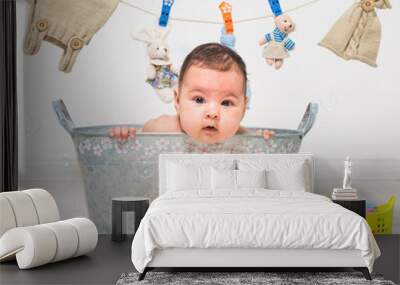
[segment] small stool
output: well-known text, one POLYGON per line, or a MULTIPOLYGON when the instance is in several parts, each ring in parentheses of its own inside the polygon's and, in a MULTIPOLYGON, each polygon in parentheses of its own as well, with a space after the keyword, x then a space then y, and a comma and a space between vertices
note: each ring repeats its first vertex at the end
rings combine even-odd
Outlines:
POLYGON ((150 199, 145 197, 138 197, 130 196, 128 197, 117 197, 112 199, 112 241, 122 241, 126 239, 126 234, 122 234, 122 213, 126 211, 135 211, 135 233, 139 226, 141 220, 144 216, 149 206, 150 199))
POLYGON ((341 205, 341 206, 358 214, 365 219, 366 215, 366 200, 360 199, 351 200, 347 200, 333 199, 332 201, 337 204, 341 205))

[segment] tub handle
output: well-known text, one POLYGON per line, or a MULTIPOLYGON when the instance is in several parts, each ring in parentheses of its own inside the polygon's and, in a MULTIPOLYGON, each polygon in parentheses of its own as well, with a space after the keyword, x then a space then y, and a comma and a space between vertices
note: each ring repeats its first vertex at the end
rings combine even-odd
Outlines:
POLYGON ((297 130, 301 132, 303 138, 308 132, 309 132, 313 125, 315 121, 317 113, 318 113, 318 104, 316 103, 309 103, 304 114, 302 119, 297 129, 297 130))
POLYGON ((55 112, 58 118, 58 120, 62 127, 72 136, 75 126, 75 125, 72 120, 64 103, 63 100, 59 99, 60 100, 53 101, 52 104, 53 109, 55 112))

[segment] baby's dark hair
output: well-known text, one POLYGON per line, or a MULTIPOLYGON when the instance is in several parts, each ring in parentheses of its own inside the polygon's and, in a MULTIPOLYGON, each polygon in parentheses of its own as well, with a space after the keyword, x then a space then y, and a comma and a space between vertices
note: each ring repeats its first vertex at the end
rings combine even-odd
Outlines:
POLYGON ((247 77, 246 66, 242 58, 233 50, 229 48, 218 43, 207 43, 198 46, 191 51, 186 57, 182 65, 180 70, 179 81, 179 87, 182 84, 185 74, 192 65, 195 65, 201 67, 208 68, 219 71, 228 71, 236 67, 240 72, 243 76, 244 80, 244 92, 246 89, 247 81, 247 77))

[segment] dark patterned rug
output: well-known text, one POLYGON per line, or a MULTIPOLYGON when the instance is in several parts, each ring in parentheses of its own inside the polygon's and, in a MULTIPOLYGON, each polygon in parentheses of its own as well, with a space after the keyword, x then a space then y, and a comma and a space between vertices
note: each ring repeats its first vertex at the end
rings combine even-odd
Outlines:
POLYGON ((366 280, 361 272, 148 272, 144 280, 138 281, 139 273, 132 273, 122 274, 115 285, 137 285, 155 284, 159 285, 170 284, 174 285, 197 284, 229 285, 236 284, 244 285, 248 284, 285 285, 311 284, 324 285, 356 285, 360 284, 377 285, 396 285, 392 281, 386 280, 380 275, 372 275, 373 281, 366 280))

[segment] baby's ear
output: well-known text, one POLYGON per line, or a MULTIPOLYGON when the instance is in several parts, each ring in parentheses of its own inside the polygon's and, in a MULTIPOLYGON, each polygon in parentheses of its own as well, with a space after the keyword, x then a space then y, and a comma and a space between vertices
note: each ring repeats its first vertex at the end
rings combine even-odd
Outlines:
POLYGON ((242 118, 243 118, 246 112, 249 101, 249 97, 246 95, 245 96, 244 108, 242 118))
POLYGON ((179 88, 176 86, 178 85, 176 85, 173 90, 174 94, 174 104, 177 114, 179 114, 180 109, 180 105, 178 104, 180 104, 179 100, 180 100, 179 92, 179 88))

